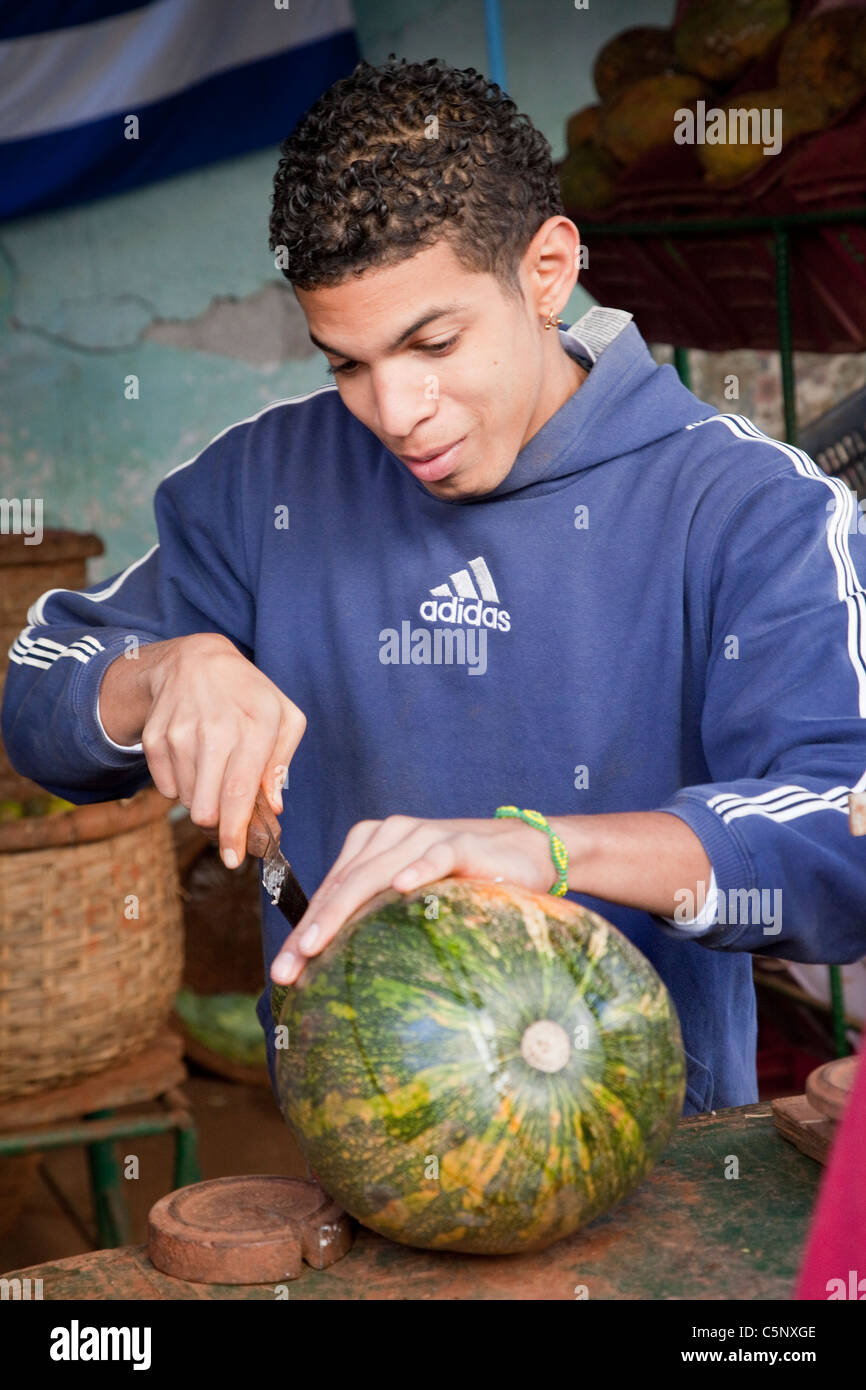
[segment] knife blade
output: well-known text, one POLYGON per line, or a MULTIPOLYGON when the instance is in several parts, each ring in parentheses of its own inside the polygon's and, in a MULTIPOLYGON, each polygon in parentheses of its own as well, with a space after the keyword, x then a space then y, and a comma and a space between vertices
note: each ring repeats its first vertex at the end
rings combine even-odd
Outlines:
POLYGON ((247 852, 262 859, 262 884, 270 896, 272 904, 277 906, 292 927, 297 925, 307 908, 308 900, 291 867, 279 847, 281 828, 261 789, 257 794, 247 837, 247 852))

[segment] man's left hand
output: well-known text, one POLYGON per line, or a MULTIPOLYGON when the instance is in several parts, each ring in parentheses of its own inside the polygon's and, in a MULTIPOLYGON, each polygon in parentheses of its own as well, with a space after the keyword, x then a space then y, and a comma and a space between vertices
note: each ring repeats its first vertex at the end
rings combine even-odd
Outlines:
POLYGON ((271 968, 271 979, 279 984, 291 984, 298 978, 307 958, 319 953, 360 906, 388 887, 407 893, 422 885, 451 876, 506 881, 539 893, 547 892, 557 877, 546 835, 517 819, 423 819, 396 814, 382 821, 369 820, 356 823, 348 833, 339 856, 309 903, 307 911, 285 942, 271 968))

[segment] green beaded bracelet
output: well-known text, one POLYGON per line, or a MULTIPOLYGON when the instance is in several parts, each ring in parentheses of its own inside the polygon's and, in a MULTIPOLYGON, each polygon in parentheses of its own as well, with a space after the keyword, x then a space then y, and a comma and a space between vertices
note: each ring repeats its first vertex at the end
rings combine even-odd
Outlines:
POLYGON ((518 818, 547 834, 550 841, 552 857, 559 877, 549 891, 550 895, 563 896, 568 890, 567 870, 568 866, 568 852, 562 840, 553 830, 541 812, 510 806, 499 806, 494 813, 495 818, 518 818))

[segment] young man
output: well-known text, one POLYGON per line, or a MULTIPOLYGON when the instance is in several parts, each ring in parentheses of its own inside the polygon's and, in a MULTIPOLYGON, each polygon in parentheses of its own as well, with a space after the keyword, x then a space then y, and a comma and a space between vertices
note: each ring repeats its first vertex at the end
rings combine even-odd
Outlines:
MULTIPOLYGON (((312 903, 285 946, 285 922, 263 893, 265 971, 288 983, 358 906, 389 884, 401 890, 451 874, 499 878, 545 893, 557 878, 546 836, 526 821, 493 817, 503 802, 545 813, 567 848, 569 894, 616 923, 650 959, 674 995, 689 1061, 685 1113, 755 1101, 755 1006, 750 951, 817 962, 850 962, 866 952, 866 855, 847 831, 847 793, 866 786, 864 539, 849 528, 854 496, 797 450, 694 398, 669 367, 657 367, 628 313, 594 309, 568 332, 555 323, 577 280, 578 231, 563 214, 547 142, 485 78, 432 63, 359 68, 321 97, 283 147, 271 218, 271 241, 336 383, 231 426, 161 483, 154 500, 160 543, 124 572, 81 593, 49 591, 32 608, 11 653, 2 727, 15 766, 56 793, 80 802, 130 795, 148 781, 188 806, 194 822, 218 828, 225 863, 242 859, 254 796, 260 784, 280 809, 280 772, 291 764, 282 827, 285 850, 312 903)), ((267 991, 258 1007, 274 1068, 267 991)))

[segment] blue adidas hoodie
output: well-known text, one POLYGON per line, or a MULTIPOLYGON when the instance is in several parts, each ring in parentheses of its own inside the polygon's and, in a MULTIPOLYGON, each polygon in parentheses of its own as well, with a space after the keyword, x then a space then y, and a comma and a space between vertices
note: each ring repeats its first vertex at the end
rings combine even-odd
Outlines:
MULTIPOLYGON (((141 747, 123 749, 107 739, 96 714, 101 676, 134 633, 143 643, 210 629, 227 635, 307 715, 307 728, 291 767, 282 824, 282 843, 308 897, 330 868, 354 822, 400 813, 432 818, 489 817, 502 802, 534 807, 553 815, 661 810, 684 819, 706 847, 718 908, 696 919, 685 904, 680 923, 572 891, 567 895, 613 921, 651 960, 676 1002, 689 1063, 685 1114, 756 1100, 756 1014, 750 951, 807 962, 850 962, 866 953, 866 847, 847 830, 847 792, 866 787, 866 608, 857 570, 866 574, 866 547, 853 494, 797 449, 769 438, 742 416, 719 413, 684 387, 671 367, 656 365, 629 314, 595 307, 561 337, 564 348, 590 369, 585 381, 518 454, 510 474, 491 492, 471 500, 436 499, 342 403, 335 385, 279 403, 223 431, 199 455, 169 473, 154 494, 159 543, 122 573, 80 592, 50 590, 33 605, 11 650, 1 728, 13 765, 51 791, 79 803, 129 796, 150 780, 141 747)), ((265 989, 257 1006, 274 1065, 267 973, 288 928, 262 890, 265 989)))

